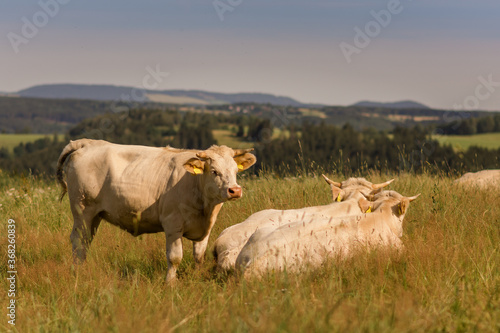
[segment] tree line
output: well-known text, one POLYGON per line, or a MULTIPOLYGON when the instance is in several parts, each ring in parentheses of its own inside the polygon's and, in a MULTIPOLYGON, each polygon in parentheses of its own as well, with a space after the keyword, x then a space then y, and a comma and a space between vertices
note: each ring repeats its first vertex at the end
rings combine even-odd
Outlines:
POLYGON ((436 133, 444 135, 470 135, 488 133, 496 132, 500 132, 500 114, 496 114, 494 115, 477 118, 470 117, 454 120, 445 124, 436 126, 436 133))
POLYGON ((313 172, 318 169, 329 171, 333 170, 346 175, 363 174, 369 171, 392 172, 412 172, 416 173, 429 172, 442 172, 456 174, 500 167, 500 149, 494 150, 473 146, 462 152, 456 151, 449 145, 442 145, 436 140, 432 139, 432 131, 424 126, 417 126, 410 128, 396 127, 391 135, 371 129, 356 131, 348 124, 341 127, 325 124, 314 125, 305 123, 300 128, 290 128, 290 136, 273 140, 265 144, 257 145, 257 169, 271 169, 281 174, 292 174, 313 172))
POLYGON ((374 170, 382 172, 443 172, 460 173, 488 168, 500 168, 500 149, 490 150, 479 147, 471 147, 465 151, 455 151, 450 145, 442 145, 437 141, 432 139, 433 128, 424 126, 404 127, 398 126, 390 133, 373 129, 357 130, 349 124, 340 127, 322 122, 318 124, 308 122, 279 127, 280 135, 274 135, 276 122, 268 118, 259 118, 247 115, 235 115, 204 113, 183 113, 173 110, 151 110, 137 109, 122 113, 106 114, 84 120, 69 130, 64 140, 58 140, 58 136, 48 137, 29 143, 20 143, 11 153, 4 148, 0 149, 0 168, 19 173, 43 174, 50 176, 54 174, 58 157, 64 146, 71 140, 82 138, 101 139, 116 143, 161 146, 169 145, 180 148, 205 149, 218 142, 213 134, 213 129, 231 129, 236 139, 253 143, 258 160, 252 171, 257 174, 263 170, 270 170, 282 175, 292 175, 312 172, 316 170, 335 171, 348 175, 353 174, 361 174, 374 170))
POLYGON ((254 117, 229 116, 224 114, 216 115, 205 113, 182 113, 178 111, 157 109, 134 109, 127 112, 103 114, 93 118, 83 120, 77 125, 70 129, 63 140, 59 140, 57 135, 50 136, 27 143, 21 143, 14 148, 12 154, 4 147, 0 147, 0 169, 8 170, 12 172, 51 175, 55 172, 58 156, 68 141, 83 138, 109 141, 115 143, 145 145, 162 147, 169 145, 175 147, 191 149, 205 149, 218 142, 213 135, 213 129, 239 124, 243 124, 247 130, 249 138, 241 138, 247 140, 253 140, 253 136, 257 136, 256 128, 262 128, 258 122, 268 123, 268 120, 260 120, 254 117))

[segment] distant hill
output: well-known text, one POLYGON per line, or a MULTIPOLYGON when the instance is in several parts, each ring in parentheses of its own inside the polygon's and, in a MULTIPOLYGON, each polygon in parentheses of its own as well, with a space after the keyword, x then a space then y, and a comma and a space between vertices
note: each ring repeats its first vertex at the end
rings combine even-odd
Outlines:
POLYGON ((22 97, 48 98, 55 99, 84 99, 89 100, 112 101, 120 100, 125 101, 135 94, 145 98, 145 102, 153 102, 175 104, 209 105, 220 104, 245 103, 252 103, 297 106, 304 106, 305 104, 291 98, 284 96, 276 96, 271 94, 257 93, 219 93, 196 90, 145 90, 145 97, 133 87, 106 85, 61 84, 48 84, 34 86, 15 93, 22 97))
POLYGON ((401 101, 386 103, 377 102, 369 101, 361 101, 352 105, 353 106, 381 108, 405 109, 430 109, 429 107, 423 104, 416 102, 408 100, 404 100, 406 101, 401 101))
POLYGON ((183 105, 186 101, 201 100, 208 98, 202 92, 198 92, 190 97, 180 92, 178 96, 172 95, 161 95, 166 99, 170 99, 170 104, 155 102, 130 102, 116 103, 112 101, 102 100, 20 97, 0 96, 0 132, 11 133, 33 133, 42 134, 63 133, 84 119, 91 118, 107 113, 114 113, 120 110, 140 109, 157 110, 177 110, 183 112, 211 112, 228 116, 234 115, 273 119, 276 127, 289 124, 299 125, 304 121, 315 124, 323 122, 340 126, 348 123, 356 129, 362 129, 371 127, 380 130, 390 130, 399 125, 408 127, 417 124, 441 124, 452 119, 458 119, 472 117, 481 117, 494 114, 490 112, 477 111, 461 116, 460 112, 443 110, 406 108, 384 108, 357 106, 329 106, 315 107, 279 105, 264 103, 205 104, 183 105), (174 103, 172 99, 178 102, 174 103))
POLYGON ((76 124, 84 119, 98 116, 107 112, 112 112, 112 102, 67 99, 63 100, 59 99, 46 99, 0 96, 0 132, 11 133, 33 133, 42 134, 63 133, 76 124))

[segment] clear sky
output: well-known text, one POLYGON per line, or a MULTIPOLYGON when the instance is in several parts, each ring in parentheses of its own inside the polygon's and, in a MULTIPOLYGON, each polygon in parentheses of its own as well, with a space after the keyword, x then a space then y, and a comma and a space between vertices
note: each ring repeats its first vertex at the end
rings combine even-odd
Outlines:
POLYGON ((170 73, 158 83, 158 89, 199 89, 220 92, 261 92, 290 96, 303 102, 345 105, 362 100, 391 101, 410 99, 438 108, 457 108, 465 104, 471 108, 500 110, 500 0, 349 0, 343 1, 299 0, 100 0, 0 0, 0 91, 11 92, 39 84, 52 83, 112 84, 141 87, 148 67, 170 73))

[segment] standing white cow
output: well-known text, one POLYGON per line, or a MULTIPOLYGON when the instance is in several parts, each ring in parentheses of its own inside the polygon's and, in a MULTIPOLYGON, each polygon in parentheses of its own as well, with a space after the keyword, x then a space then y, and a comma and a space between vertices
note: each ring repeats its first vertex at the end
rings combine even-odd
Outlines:
POLYGON ((241 198, 243 192, 236 180, 236 172, 245 170, 256 162, 256 157, 248 152, 253 149, 235 150, 225 146, 213 146, 206 150, 188 150, 114 144, 100 140, 81 139, 69 143, 59 156, 57 176, 63 190, 61 197, 68 192, 74 223, 71 239, 75 262, 85 261, 87 251, 102 218, 136 236, 145 233, 166 232, 166 252, 168 263, 167 282, 176 280, 176 270, 182 259, 182 236, 193 241, 194 260, 199 264, 203 260, 210 232, 215 222, 223 203, 228 200, 241 198))
POLYGON ((329 257, 339 256, 344 257, 349 256, 356 246, 376 247, 382 245, 388 245, 397 248, 401 248, 402 224, 410 202, 419 196, 407 198, 394 191, 385 191, 373 196, 374 203, 363 198, 358 201, 360 210, 367 213, 354 216, 316 219, 314 216, 306 220, 298 220, 292 223, 286 224, 272 230, 265 228, 257 230, 250 238, 241 251, 236 260, 236 270, 244 272, 244 276, 255 275, 260 276, 269 270, 279 271, 284 270, 295 272, 306 266, 318 267, 329 257))
POLYGON ((229 227, 222 232, 217 239, 214 246, 214 255, 217 259, 217 270, 222 271, 228 271, 234 269, 236 260, 241 250, 252 234, 258 229, 264 229, 269 232, 285 224, 300 220, 320 219, 341 216, 357 215, 362 213, 358 205, 358 200, 363 198, 363 194, 367 195, 375 191, 379 191, 384 187, 390 184, 393 180, 388 181, 380 184, 374 184, 363 178, 350 178, 340 183, 332 181, 323 175, 324 179, 331 187, 334 203, 328 205, 308 207, 299 209, 283 210, 268 209, 255 213, 242 222, 229 227))

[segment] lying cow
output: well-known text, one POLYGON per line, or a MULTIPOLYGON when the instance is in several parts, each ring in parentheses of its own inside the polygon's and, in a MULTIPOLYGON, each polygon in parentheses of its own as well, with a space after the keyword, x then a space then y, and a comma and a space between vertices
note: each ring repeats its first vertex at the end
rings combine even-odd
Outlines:
POLYGON ((234 150, 225 146, 213 146, 206 150, 188 150, 114 144, 100 140, 81 139, 69 143, 62 152, 58 161, 57 178, 63 189, 62 197, 68 192, 74 223, 71 239, 74 258, 77 262, 85 260, 87 251, 102 219, 123 229, 135 236, 147 233, 166 232, 166 252, 168 263, 167 282, 176 280, 176 270, 182 258, 182 236, 193 241, 193 253, 195 261, 199 263, 203 260, 210 232, 215 222, 220 209, 225 201, 240 198, 243 191, 236 181, 236 172, 245 170, 256 162, 255 156, 249 153, 252 149, 234 150), (63 170, 67 175, 64 181, 63 170))
POLYGON ((252 234, 258 229, 265 228, 269 231, 294 221, 300 220, 319 219, 340 216, 347 216, 361 214, 357 201, 373 191, 378 191, 390 184, 393 180, 388 181, 380 184, 373 184, 363 178, 350 178, 340 183, 332 181, 323 175, 324 179, 331 187, 334 203, 326 205, 287 210, 280 210, 270 209, 257 212, 252 215, 242 222, 232 226, 224 230, 217 239, 214 246, 214 255, 217 259, 217 270, 222 271, 228 271, 234 269, 236 260, 241 250, 252 234))
POLYGON ((456 185, 472 188, 476 187, 477 188, 483 190, 490 188, 493 189, 500 189, 500 170, 484 170, 474 173, 470 172, 465 174, 461 177, 453 182, 456 185))
POLYGON ((337 256, 348 257, 356 246, 376 247, 382 245, 388 245, 397 248, 401 248, 402 224, 410 202, 419 196, 407 198, 393 191, 385 191, 373 196, 373 202, 363 198, 358 201, 359 209, 367 213, 354 216, 317 219, 313 217, 306 220, 299 220, 279 227, 275 229, 265 228, 257 230, 250 238, 241 251, 236 260, 236 270, 243 272, 245 276, 254 275, 260 276, 269 270, 280 271, 285 269, 290 272, 296 272, 306 265, 318 268, 327 258, 337 256))

